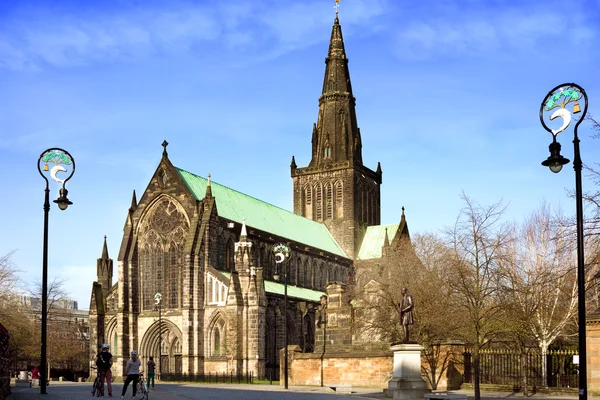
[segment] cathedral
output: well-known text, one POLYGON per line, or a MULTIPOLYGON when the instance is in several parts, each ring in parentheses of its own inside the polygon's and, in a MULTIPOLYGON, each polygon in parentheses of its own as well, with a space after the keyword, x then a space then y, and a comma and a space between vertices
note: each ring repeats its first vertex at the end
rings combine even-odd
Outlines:
POLYGON ((317 120, 312 129, 312 157, 307 167, 298 167, 293 156, 290 165, 293 184, 293 212, 275 206, 198 175, 176 167, 168 156, 167 141, 163 142, 162 157, 150 182, 138 202, 135 191, 126 218, 123 237, 117 258, 118 280, 113 284, 113 262, 109 255, 105 239, 101 257, 97 262, 97 281, 93 283, 90 306, 90 352, 94 356, 102 343, 109 343, 114 357, 113 374, 121 377, 130 352, 137 349, 143 362, 153 355, 162 373, 200 374, 209 372, 250 373, 259 378, 279 375, 279 353, 285 342, 283 325, 287 321, 288 344, 297 345, 304 352, 315 351, 317 314, 328 287, 351 287, 365 284, 373 269, 380 265, 387 251, 409 235, 403 211, 399 224, 380 225, 380 188, 382 181, 381 165, 372 170, 362 163, 362 143, 340 23, 336 13, 331 35, 317 120), (277 264, 272 249, 276 243, 285 243, 291 251, 283 264, 277 264), (287 285, 287 307, 283 299, 287 285))

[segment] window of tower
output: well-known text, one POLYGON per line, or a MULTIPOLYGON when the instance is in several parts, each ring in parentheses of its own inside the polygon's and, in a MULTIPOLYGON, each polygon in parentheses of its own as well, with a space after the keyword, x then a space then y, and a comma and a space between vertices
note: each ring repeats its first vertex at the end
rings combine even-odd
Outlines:
POLYGON ((343 195, 342 182, 338 181, 335 184, 336 199, 336 203, 335 207, 336 211, 336 217, 338 218, 342 218, 343 216, 343 195))
POLYGON ((328 219, 332 219, 333 217, 333 191, 332 184, 328 182, 325 189, 326 191, 325 195, 326 199, 326 218, 328 219))
POLYGON ((328 139, 326 139, 324 145, 324 157, 326 158, 330 158, 331 156, 331 147, 328 139))
POLYGON ((317 184, 315 188, 316 192, 316 219, 319 221, 323 219, 322 200, 322 188, 320 184, 317 184))
POLYGON ((305 201, 304 216, 307 218, 312 219, 313 215, 312 194, 312 188, 309 184, 304 187, 304 197, 305 201))

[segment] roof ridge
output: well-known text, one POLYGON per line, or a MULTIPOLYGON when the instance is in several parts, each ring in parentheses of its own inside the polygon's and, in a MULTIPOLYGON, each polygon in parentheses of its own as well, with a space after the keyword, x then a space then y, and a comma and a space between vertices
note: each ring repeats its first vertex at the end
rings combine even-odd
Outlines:
MULTIPOLYGON (((288 218, 295 223, 303 225, 312 229, 317 229, 327 236, 332 246, 336 249, 321 246, 311 241, 300 241, 288 232, 281 232, 269 230, 265 230, 264 226, 258 225, 247 219, 246 222, 247 226, 286 238, 323 250, 348 258, 348 257, 325 224, 302 216, 281 207, 277 206, 224 185, 215 182, 211 180, 211 184, 213 184, 213 189, 218 188, 219 191, 229 192, 263 207, 274 213, 288 218)), ((199 183, 203 181, 206 182, 208 179, 178 167, 174 167, 196 199, 201 200, 201 194, 194 191, 186 180, 196 181, 199 183)))
MULTIPOLYGON (((255 200, 273 207, 277 208, 290 214, 303 219, 311 222, 317 224, 325 226, 323 223, 310 219, 294 213, 293 212, 279 206, 270 203, 263 200, 247 194, 240 191, 227 186, 216 182, 211 178, 211 185, 217 185, 238 193, 247 197, 249 197, 255 200)), ((208 179, 206 178, 191 172, 175 166, 176 169, 190 174, 202 179, 208 179)))

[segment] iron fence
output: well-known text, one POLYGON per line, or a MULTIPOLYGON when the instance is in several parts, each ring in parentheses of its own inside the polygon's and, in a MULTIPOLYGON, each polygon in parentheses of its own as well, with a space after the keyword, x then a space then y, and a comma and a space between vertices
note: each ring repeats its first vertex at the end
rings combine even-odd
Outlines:
MULTIPOLYGON (((509 385, 520 389, 526 376, 527 386, 536 387, 550 387, 565 388, 578 386, 578 365, 573 363, 573 357, 578 352, 573 350, 560 350, 548 351, 545 355, 538 351, 531 351, 524 354, 506 350, 481 350, 480 355, 480 384, 509 385)), ((473 360, 471 352, 466 352, 463 357, 465 362, 464 383, 473 383, 473 360)))
POLYGON ((214 383, 236 383, 240 384, 245 383, 249 384, 254 383, 254 377, 252 371, 245 373, 221 372, 194 374, 172 373, 163 373, 160 378, 162 381, 175 382, 191 382, 214 383))

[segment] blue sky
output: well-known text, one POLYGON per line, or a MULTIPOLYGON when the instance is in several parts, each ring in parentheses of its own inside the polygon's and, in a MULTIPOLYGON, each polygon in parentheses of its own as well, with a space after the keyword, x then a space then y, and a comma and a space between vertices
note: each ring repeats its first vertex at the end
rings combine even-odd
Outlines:
MULTIPOLYGON (((63 147, 75 157, 77 168, 67 187, 74 205, 62 213, 53 205, 50 213, 49 276, 67 279, 66 288, 86 309, 104 234, 108 236, 109 254, 116 260, 132 191, 142 194, 160 159, 163 139, 169 141, 169 157, 176 166, 204 176, 210 172, 213 180, 286 209, 292 209, 292 184, 289 167, 292 154, 300 168, 309 164, 312 125, 316 118, 334 12, 332 0, 273 1, 253 0, 207 1, 0 1, 0 147, 5 155, 4 191, 0 199, 0 255, 15 250, 13 260, 27 283, 41 279, 44 182, 37 172, 36 159, 46 147, 63 147)), ((600 77, 597 72, 600 43, 600 1, 436 0, 341 0, 340 15, 363 142, 363 162, 374 170, 380 161, 383 169, 382 223, 397 223, 404 205, 412 233, 433 232, 453 223, 460 209, 462 191, 484 205, 502 200, 508 204, 507 219, 519 220, 545 201, 571 215, 575 207, 565 191, 575 185, 571 164, 555 175, 539 165, 547 156, 551 138, 538 121, 539 105, 548 91, 562 82, 575 82, 587 89, 591 113, 600 116, 600 77)), ((582 124, 579 130, 583 163, 600 162, 600 140, 591 139, 590 125, 582 124)), ((565 157, 573 159, 572 129, 559 135, 565 157)), ((51 199, 58 197, 57 187, 51 186, 51 199)))

